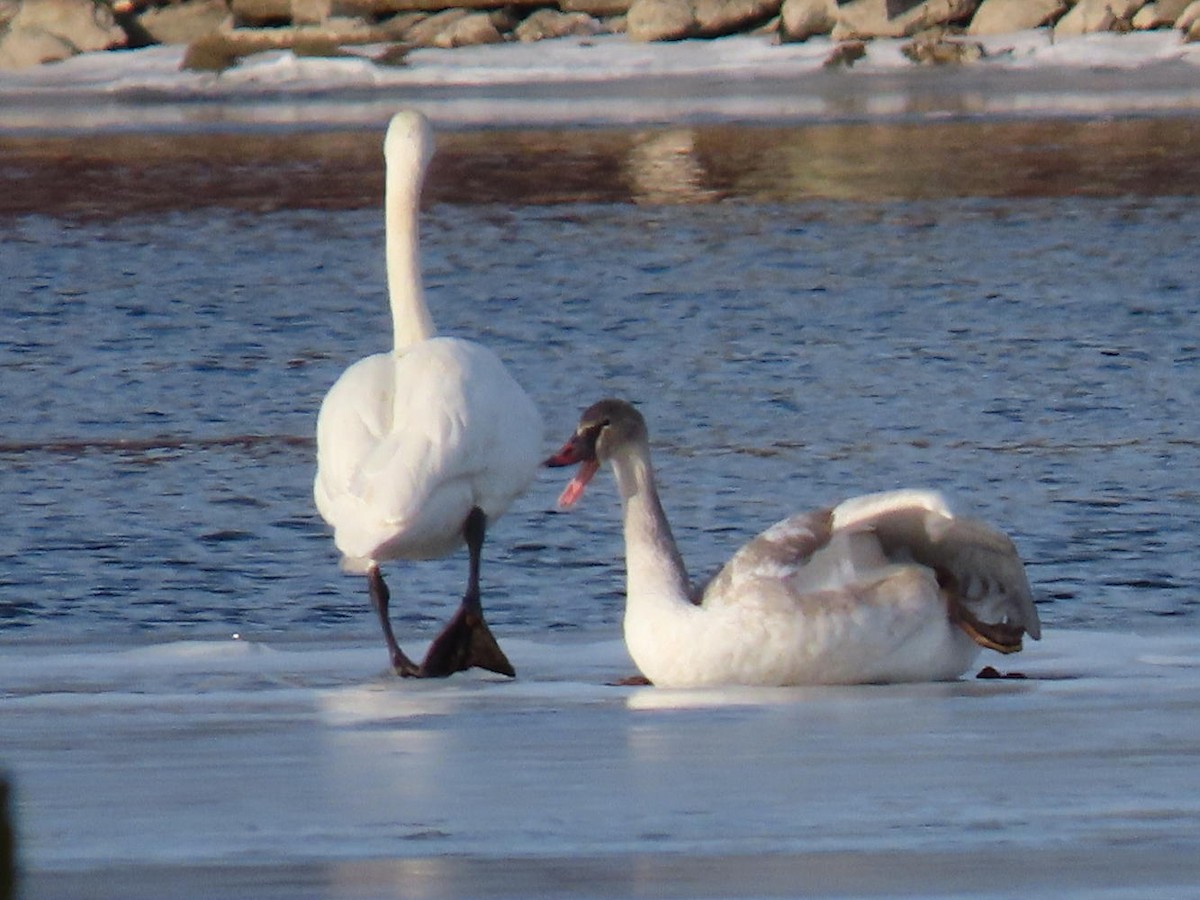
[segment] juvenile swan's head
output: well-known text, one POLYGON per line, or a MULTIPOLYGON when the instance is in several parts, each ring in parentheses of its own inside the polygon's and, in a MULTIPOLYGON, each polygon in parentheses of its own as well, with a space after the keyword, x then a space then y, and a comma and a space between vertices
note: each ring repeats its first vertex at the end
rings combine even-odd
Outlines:
POLYGON ((559 505, 565 509, 577 501, 603 462, 609 459, 622 448, 630 444, 645 443, 648 439, 646 424, 640 413, 629 402, 610 398, 598 402, 584 411, 574 434, 557 453, 544 462, 547 467, 560 467, 578 463, 580 469, 560 497, 559 505))

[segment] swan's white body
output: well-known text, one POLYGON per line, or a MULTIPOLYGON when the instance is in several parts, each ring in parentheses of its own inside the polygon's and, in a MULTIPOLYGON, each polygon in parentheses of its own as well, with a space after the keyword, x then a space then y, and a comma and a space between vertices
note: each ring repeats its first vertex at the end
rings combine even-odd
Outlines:
POLYGON ((481 509, 490 521, 502 515, 531 482, 539 461, 542 435, 540 419, 532 403, 491 351, 473 342, 447 337, 432 337, 409 347, 405 352, 376 354, 351 365, 326 395, 318 420, 318 471, 314 491, 317 508, 334 529, 335 542, 347 571, 362 572, 379 560, 442 558, 463 544, 463 523, 473 507, 481 509))
POLYGON ((909 490, 859 497, 831 509, 797 515, 779 522, 741 548, 703 589, 693 593, 656 491, 644 424, 634 409, 619 401, 604 401, 585 413, 578 434, 550 464, 584 461, 581 472, 564 493, 564 504, 573 503, 600 461, 611 461, 622 499, 628 587, 623 631, 631 657, 647 680, 659 686, 840 684, 948 680, 961 676, 977 657, 981 644, 1006 652, 1019 649, 1022 632, 1039 638, 1040 628, 1023 566, 1009 538, 977 521, 955 518, 937 492, 909 490), (595 453, 578 452, 590 433, 595 453))
MULTIPOLYGON (((313 488, 317 508, 331 527, 346 570, 378 576, 378 562, 397 559, 427 559, 446 555, 464 543, 464 522, 478 509, 490 524, 530 485, 538 467, 543 431, 537 408, 493 352, 467 340, 437 336, 424 298, 419 261, 418 223, 420 192, 433 148, 432 129, 421 114, 406 112, 395 115, 386 134, 386 246, 388 285, 394 332, 393 350, 369 356, 350 366, 328 392, 321 406, 317 426, 317 472, 313 488)), ((380 615, 391 644, 384 596, 380 615)))

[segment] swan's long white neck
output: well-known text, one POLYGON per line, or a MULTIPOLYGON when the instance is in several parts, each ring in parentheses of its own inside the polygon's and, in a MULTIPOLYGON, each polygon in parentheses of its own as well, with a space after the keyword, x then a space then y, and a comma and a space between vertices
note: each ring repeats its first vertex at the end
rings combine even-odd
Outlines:
POLYGON ((627 574, 627 617, 648 609, 665 610, 674 607, 690 608, 688 576, 657 493, 648 447, 644 443, 624 447, 611 461, 622 502, 627 574))
POLYGON ((424 176, 424 165, 414 160, 396 160, 389 158, 386 177, 385 229, 387 280, 393 322, 394 350, 399 351, 435 335, 435 328, 425 301, 419 255, 419 214, 421 189, 424 176))

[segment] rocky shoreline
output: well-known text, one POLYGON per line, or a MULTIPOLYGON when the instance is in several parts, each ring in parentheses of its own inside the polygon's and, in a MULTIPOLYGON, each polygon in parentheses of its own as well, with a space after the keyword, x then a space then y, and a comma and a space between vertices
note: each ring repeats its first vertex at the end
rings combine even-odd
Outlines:
POLYGON ((916 64, 971 63, 987 55, 979 37, 1038 28, 1051 29, 1055 39, 1097 32, 1177 29, 1184 41, 1200 40, 1200 0, 944 0, 0 0, 0 69, 18 69, 62 60, 79 53, 185 43, 184 68, 219 72, 256 53, 286 49, 298 55, 337 56, 354 47, 371 47, 371 58, 380 65, 403 65, 408 50, 421 47, 447 48, 512 41, 531 42, 555 37, 623 33, 632 41, 666 41, 744 33, 768 33, 787 43, 826 35, 835 43, 826 65, 853 65, 874 38, 911 38, 904 53, 916 64))

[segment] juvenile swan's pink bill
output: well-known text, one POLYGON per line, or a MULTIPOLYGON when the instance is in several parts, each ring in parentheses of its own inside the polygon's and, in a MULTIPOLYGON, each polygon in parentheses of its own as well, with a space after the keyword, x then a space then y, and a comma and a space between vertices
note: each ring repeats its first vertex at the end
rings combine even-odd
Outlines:
POLYGON ((574 505, 582 495, 587 485, 599 469, 599 463, 578 433, 565 443, 560 450, 545 461, 544 466, 557 468, 579 463, 579 468, 575 476, 567 485, 559 496, 557 504, 560 509, 567 509, 574 505))
POLYGON ((558 508, 565 510, 573 506, 583 494, 587 485, 599 469, 599 463, 595 461, 586 461, 581 463, 577 473, 566 486, 560 495, 557 502, 558 508))

